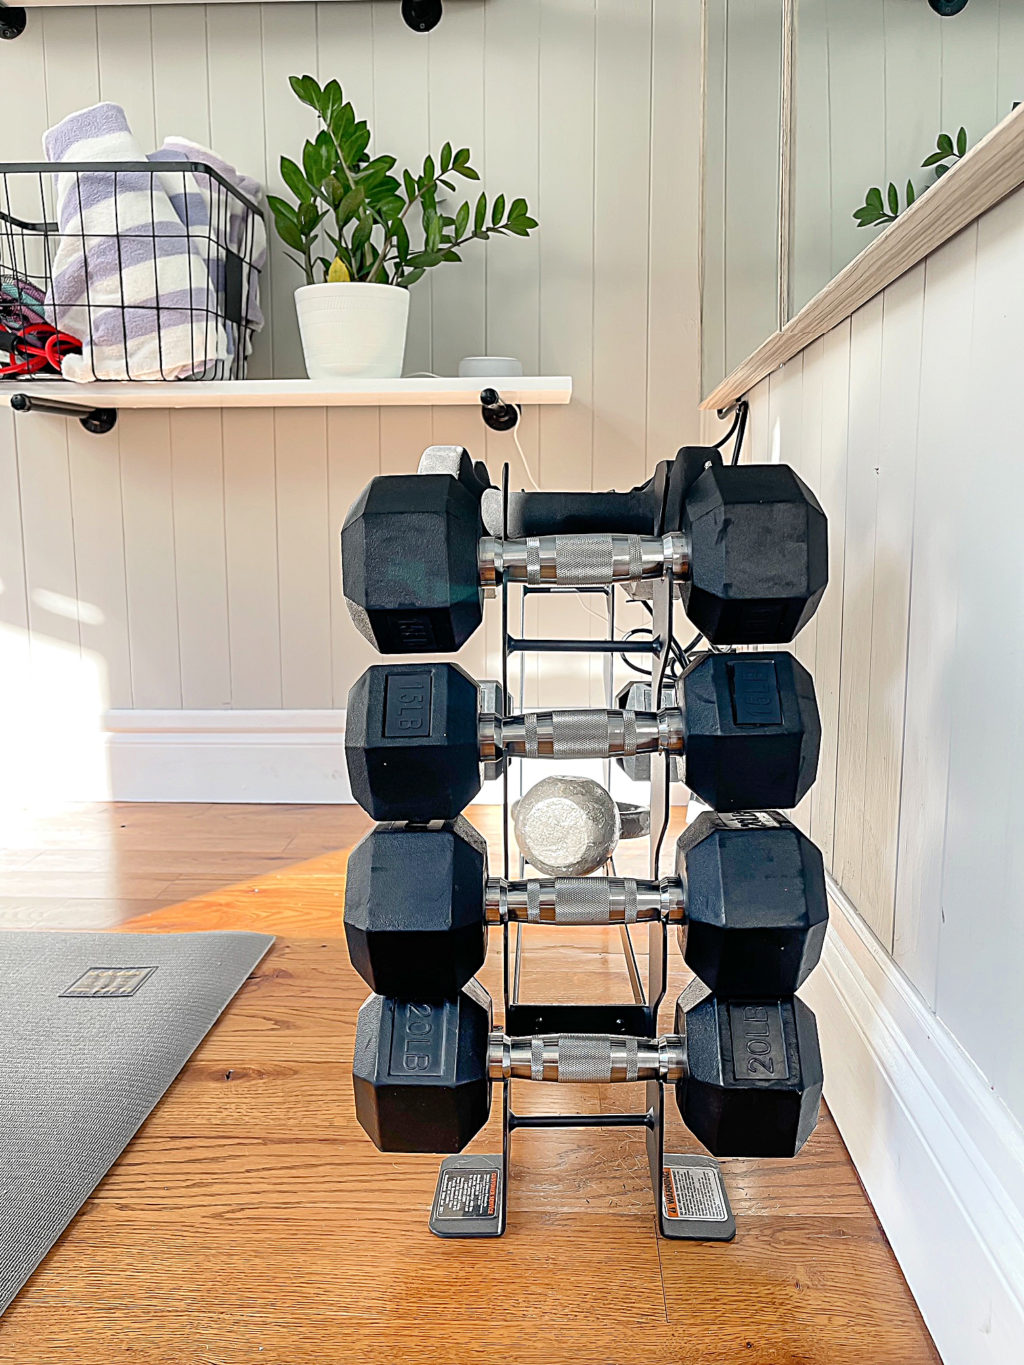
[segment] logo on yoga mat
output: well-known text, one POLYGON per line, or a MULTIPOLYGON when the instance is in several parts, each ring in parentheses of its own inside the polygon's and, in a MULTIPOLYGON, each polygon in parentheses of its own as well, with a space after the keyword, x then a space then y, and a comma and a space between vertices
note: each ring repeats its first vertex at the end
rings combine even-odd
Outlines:
POLYGON ((90 968, 57 998, 125 998, 133 996, 157 969, 156 967, 118 967, 96 966, 90 968))

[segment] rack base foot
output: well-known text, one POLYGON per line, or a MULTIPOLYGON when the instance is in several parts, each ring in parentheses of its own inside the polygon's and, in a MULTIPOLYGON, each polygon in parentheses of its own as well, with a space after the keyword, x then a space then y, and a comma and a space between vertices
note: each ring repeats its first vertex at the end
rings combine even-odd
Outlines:
POLYGON ((447 1157, 441 1164, 429 1222, 430 1231, 443 1238, 476 1238, 500 1236, 505 1230, 506 1189, 501 1155, 472 1154, 447 1157))

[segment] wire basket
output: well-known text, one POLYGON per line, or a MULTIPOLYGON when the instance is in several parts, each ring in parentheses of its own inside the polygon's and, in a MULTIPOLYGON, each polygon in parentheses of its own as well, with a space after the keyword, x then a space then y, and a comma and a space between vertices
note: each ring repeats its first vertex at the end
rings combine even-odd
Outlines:
MULTIPOLYGON (((32 341, 56 331, 68 337, 56 358, 66 377, 82 380, 243 379, 254 335, 263 322, 259 306, 259 280, 267 249, 262 210, 212 167, 188 160, 134 162, 0 163, 0 324, 8 353, 21 355, 25 348, 13 337, 29 327, 32 341)), ((53 356, 49 364, 16 374, 17 382, 55 377, 53 356)))

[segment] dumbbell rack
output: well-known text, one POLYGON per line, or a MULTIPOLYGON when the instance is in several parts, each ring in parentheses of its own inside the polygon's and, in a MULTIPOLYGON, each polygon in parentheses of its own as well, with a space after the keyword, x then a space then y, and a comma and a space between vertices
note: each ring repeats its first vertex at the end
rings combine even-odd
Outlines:
MULTIPOLYGON (((447 1157, 441 1165, 431 1213, 430 1229, 442 1237, 493 1237, 503 1235, 506 1225, 511 1138, 518 1128, 643 1128, 659 1234, 670 1239, 732 1240, 736 1225, 716 1160, 696 1154, 665 1153, 665 1083, 645 1081, 645 1111, 628 1113, 515 1113, 511 1102, 512 1080, 502 1085, 502 1142, 500 1154, 463 1154, 447 1157)), ((618 1004, 525 1002, 519 998, 524 925, 502 926, 502 956, 504 1031, 513 1036, 543 1034, 603 1034, 657 1037, 659 1012, 668 984, 668 926, 662 919, 648 923, 648 977, 645 985, 627 923, 619 926, 624 960, 634 999, 618 1004)), ((651 641, 615 640, 615 586, 572 590, 593 592, 605 598, 608 628, 604 639, 556 640, 525 636, 525 603, 528 595, 566 592, 566 588, 521 585, 519 636, 509 634, 509 582, 503 577, 501 588, 501 693, 508 714, 510 657, 530 653, 587 653, 604 655, 606 706, 614 708, 613 663, 616 654, 637 653, 651 658, 652 696, 659 699, 671 650, 674 593, 671 571, 652 581, 651 641)), ((651 754, 648 876, 658 880, 660 856, 670 816, 670 754, 651 754)), ((508 764, 502 775, 503 878, 511 878, 511 814, 508 764)), ((508 538, 509 465, 502 467, 503 537, 508 538)), ((524 711, 522 669, 518 712, 524 711)))

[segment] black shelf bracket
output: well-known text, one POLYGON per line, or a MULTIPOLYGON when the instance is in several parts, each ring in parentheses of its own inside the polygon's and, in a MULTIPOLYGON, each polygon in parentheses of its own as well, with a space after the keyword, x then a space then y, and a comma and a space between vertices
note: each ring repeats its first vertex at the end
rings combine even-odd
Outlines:
POLYGON ((7 5, 0 0, 0 40, 13 40, 19 37, 25 30, 27 23, 27 16, 25 8, 7 5))
POLYGON ((85 430, 93 434, 100 435, 106 434, 113 430, 117 421, 117 410, 113 408, 104 408, 35 396, 25 392, 15 392, 10 399, 10 406, 15 412, 24 413, 35 411, 46 412, 77 418, 85 430))

